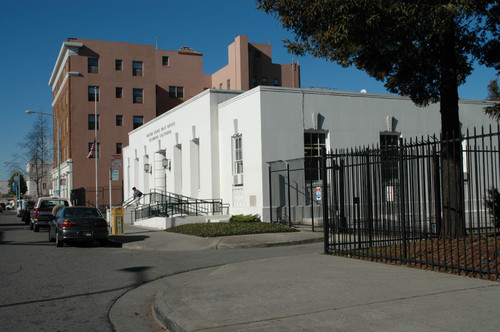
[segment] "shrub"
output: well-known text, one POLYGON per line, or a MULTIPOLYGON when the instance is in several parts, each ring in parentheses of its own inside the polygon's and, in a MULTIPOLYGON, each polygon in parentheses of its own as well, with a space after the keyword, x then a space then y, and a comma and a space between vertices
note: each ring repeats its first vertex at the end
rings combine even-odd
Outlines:
POLYGON ((180 225, 165 230, 168 232, 179 233, 188 235, 192 235, 202 237, 213 237, 252 234, 271 233, 288 232, 297 232, 297 229, 273 223, 259 222, 234 222, 226 223, 222 222, 220 223, 199 223, 180 225))
POLYGON ((488 210, 490 217, 494 222, 495 223, 495 227, 500 227, 500 193, 496 188, 492 188, 488 190, 488 196, 487 196, 485 204, 488 210))
POLYGON ((258 214, 252 215, 245 215, 239 214, 241 215, 235 215, 231 216, 229 222, 233 223, 234 222, 250 223, 255 222, 261 222, 260 216, 258 214))

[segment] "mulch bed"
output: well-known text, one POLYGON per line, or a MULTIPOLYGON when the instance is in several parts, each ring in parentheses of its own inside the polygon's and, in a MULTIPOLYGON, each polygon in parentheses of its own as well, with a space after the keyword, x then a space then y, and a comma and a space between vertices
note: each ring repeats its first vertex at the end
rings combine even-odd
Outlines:
POLYGON ((476 235, 471 235, 463 238, 455 239, 433 239, 416 241, 408 243, 406 249, 406 260, 404 259, 405 255, 405 249, 400 245, 385 247, 378 247, 361 250, 356 253, 362 258, 385 263, 398 265, 405 264, 410 267, 420 268, 422 269, 454 274, 468 277, 484 279, 495 281, 500 281, 500 236, 476 235))

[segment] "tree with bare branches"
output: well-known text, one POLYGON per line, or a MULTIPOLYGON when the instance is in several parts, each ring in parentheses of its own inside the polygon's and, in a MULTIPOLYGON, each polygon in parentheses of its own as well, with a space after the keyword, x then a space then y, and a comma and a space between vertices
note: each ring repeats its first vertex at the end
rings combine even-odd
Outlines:
POLYGON ((41 197, 43 194, 43 187, 42 185, 43 181, 50 173, 52 162, 52 140, 50 136, 52 132, 48 126, 46 118, 41 115, 39 115, 31 131, 29 131, 25 138, 23 145, 23 149, 25 150, 25 155, 28 160, 28 165, 26 174, 28 181, 33 181, 36 185, 37 197, 41 197))

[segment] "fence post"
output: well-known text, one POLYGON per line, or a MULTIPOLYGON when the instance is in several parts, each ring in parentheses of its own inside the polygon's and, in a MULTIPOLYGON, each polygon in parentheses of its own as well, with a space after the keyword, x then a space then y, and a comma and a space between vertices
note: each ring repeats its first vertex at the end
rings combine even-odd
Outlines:
POLYGON ((367 215, 367 219, 368 225, 367 229, 369 234, 369 238, 370 248, 373 244, 373 205, 372 188, 370 168, 370 152, 371 152, 368 148, 366 151, 366 170, 365 168, 366 174, 365 178, 366 184, 365 190, 366 206, 365 212, 367 215))
POLYGON ((285 163, 287 164, 287 180, 288 184, 287 188, 288 200, 288 211, 289 227, 292 227, 291 214, 291 202, 290 185, 291 187, 290 178, 290 168, 289 163, 285 163))
POLYGON ((339 170, 338 174, 339 178, 339 191, 338 189, 339 195, 339 209, 340 231, 342 232, 347 232, 348 230, 347 220, 345 210, 345 195, 344 197, 345 192, 344 171, 345 162, 343 158, 339 162, 339 170))
POLYGON ((403 255, 404 263, 406 263, 408 258, 407 247, 407 234, 406 227, 405 204, 405 198, 404 191, 405 193, 404 182, 405 182, 404 175, 405 174, 404 169, 404 155, 403 140, 401 137, 399 140, 399 149, 400 153, 399 160, 400 165, 399 170, 400 200, 400 214, 401 222, 403 229, 402 235, 403 235, 402 243, 403 247, 403 255))
POLYGON ((310 187, 310 191, 311 207, 311 219, 312 229, 313 233, 315 231, 314 224, 314 204, 315 200, 312 183, 311 183, 310 187))
POLYGON ((272 204, 272 180, 271 165, 268 166, 269 176, 269 207, 270 219, 270 223, 274 222, 273 221, 273 216, 272 209, 273 211, 272 204))
POLYGON ((326 148, 322 146, 321 153, 321 173, 323 189, 322 192, 323 214, 323 219, 324 241, 324 252, 325 254, 329 252, 329 223, 328 192, 327 169, 327 163, 326 148))
POLYGON ((436 151, 436 147, 433 147, 432 154, 432 161, 433 165, 432 165, 434 184, 434 191, 435 223, 435 234, 439 237, 440 233, 442 220, 441 219, 441 183, 440 185, 441 180, 439 162, 439 158, 436 151))

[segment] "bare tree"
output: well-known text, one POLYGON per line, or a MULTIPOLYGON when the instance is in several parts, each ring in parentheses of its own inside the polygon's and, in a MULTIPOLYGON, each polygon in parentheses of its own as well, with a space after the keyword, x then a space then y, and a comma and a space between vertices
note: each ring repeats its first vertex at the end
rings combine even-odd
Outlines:
POLYGON ((46 118, 41 115, 39 115, 31 130, 27 133, 23 147, 29 164, 29 168, 26 175, 28 180, 35 182, 37 190, 37 197, 42 196, 42 187, 43 179, 48 176, 51 168, 53 147, 52 149, 51 129, 49 130, 46 118))

